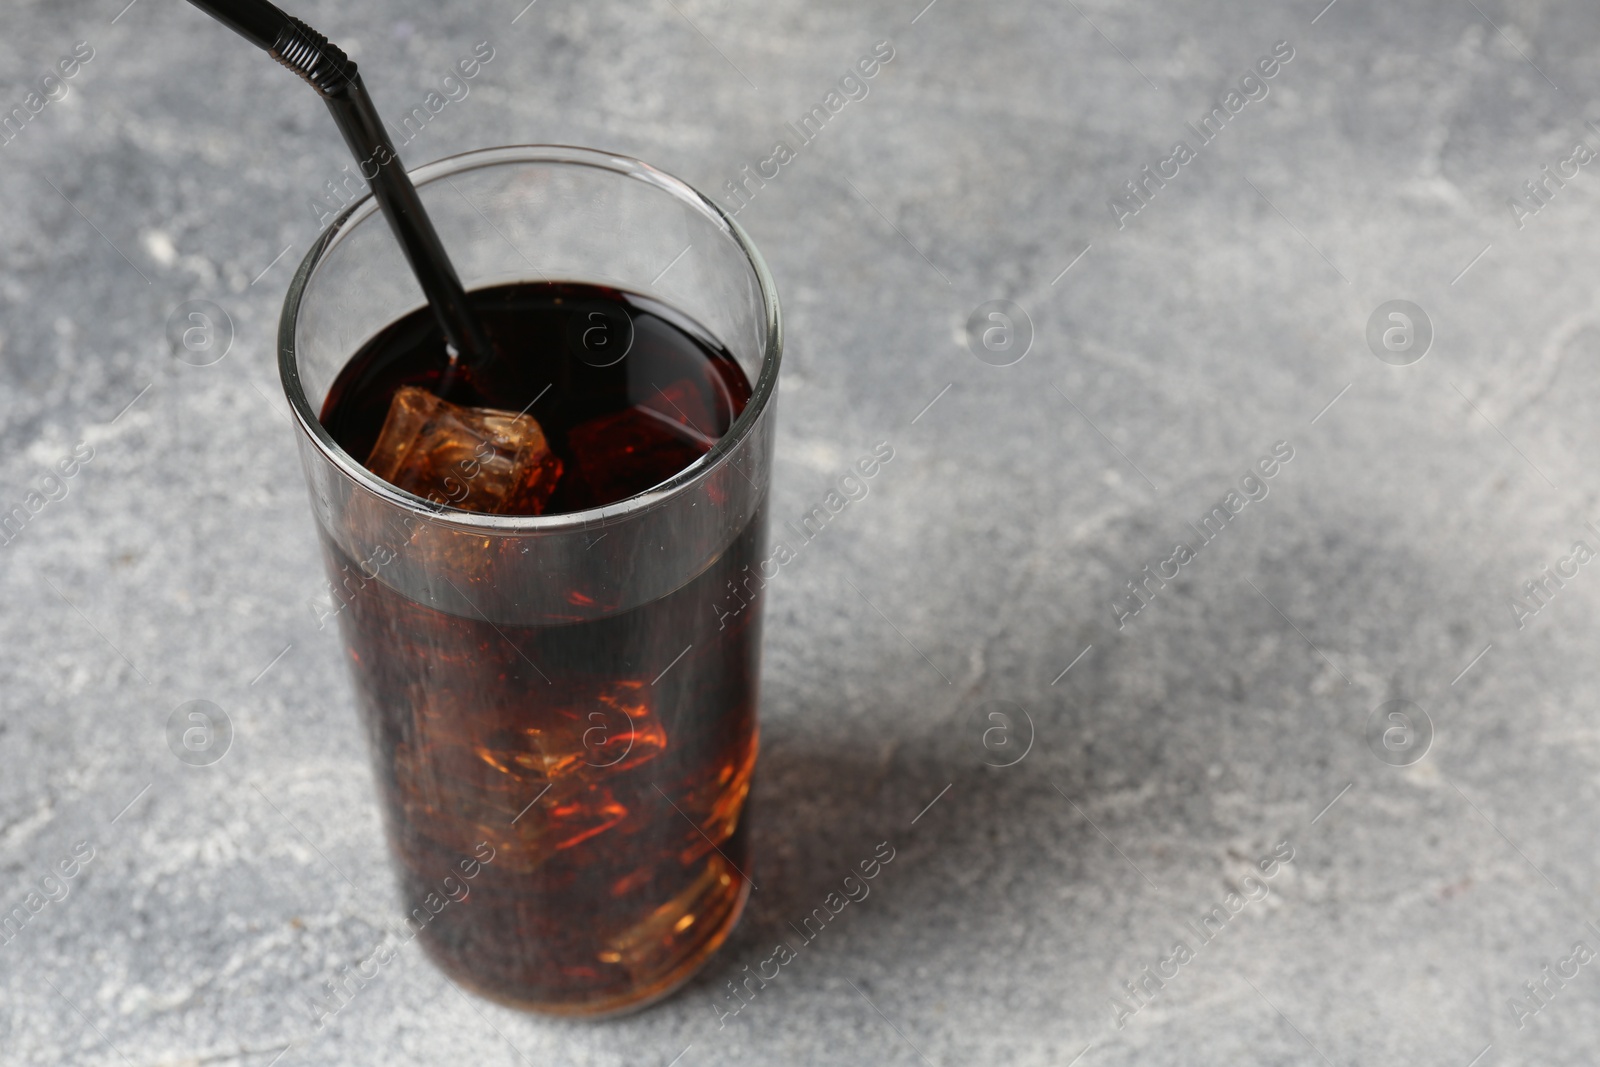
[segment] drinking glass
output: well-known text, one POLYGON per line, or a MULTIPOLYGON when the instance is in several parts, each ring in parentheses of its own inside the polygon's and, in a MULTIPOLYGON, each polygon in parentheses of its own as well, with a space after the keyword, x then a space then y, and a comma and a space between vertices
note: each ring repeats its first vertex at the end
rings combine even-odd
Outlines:
POLYGON ((683 983, 730 933, 750 889, 746 800, 756 759, 761 590, 774 565, 764 557, 781 329, 774 284, 749 238, 714 202, 654 167, 614 154, 557 145, 485 148, 413 170, 422 199, 468 290, 532 280, 590 283, 656 298, 697 322, 735 358, 754 388, 746 408, 704 457, 657 486, 620 502, 576 513, 532 516, 469 513, 431 503, 385 483, 337 445, 318 419, 331 385, 354 353, 384 327, 426 303, 373 200, 362 198, 329 224, 296 271, 281 315, 279 358, 360 712, 364 719, 406 916, 406 932, 458 983, 505 1003, 551 1013, 594 1016, 639 1007, 683 983))

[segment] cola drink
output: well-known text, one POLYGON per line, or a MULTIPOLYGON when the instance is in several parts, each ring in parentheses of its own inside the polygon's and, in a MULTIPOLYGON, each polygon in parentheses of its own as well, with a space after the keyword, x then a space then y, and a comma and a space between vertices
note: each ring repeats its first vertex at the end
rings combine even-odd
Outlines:
MULTIPOLYGON (((430 558, 429 520, 396 528, 383 553, 358 561, 324 531, 330 574, 356 577, 341 582, 339 613, 410 922, 431 957, 458 982, 503 1002, 550 1012, 596 1015, 646 1003, 683 981, 727 937, 750 887, 745 803, 756 758, 760 583, 749 581, 765 543, 765 519, 758 506, 706 567, 679 586, 613 611, 559 567, 540 577, 539 607, 495 584, 496 566, 461 557, 477 542, 454 540, 448 558, 430 558), (434 580, 435 603, 390 576, 403 572, 434 580), (461 894, 440 892, 447 875, 461 894)), ((476 368, 451 359, 426 307, 393 322, 356 353, 327 393, 320 420, 341 448, 396 487, 430 502, 443 525, 455 511, 514 517, 589 513, 650 492, 701 460, 732 427, 752 393, 742 369, 706 330, 657 300, 591 285, 521 282, 471 294, 495 347, 495 356, 476 368)), ((584 555, 607 559, 606 525, 598 520, 584 555)), ((642 567, 635 545, 614 566, 642 567)))

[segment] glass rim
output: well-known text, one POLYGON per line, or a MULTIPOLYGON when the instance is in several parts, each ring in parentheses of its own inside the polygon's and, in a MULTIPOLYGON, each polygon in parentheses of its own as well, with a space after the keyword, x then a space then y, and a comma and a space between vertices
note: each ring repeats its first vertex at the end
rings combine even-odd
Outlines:
POLYGON ((306 397, 298 368, 295 333, 304 296, 325 256, 359 223, 379 212, 370 190, 344 208, 316 239, 297 268, 287 290, 279 322, 278 362, 282 387, 299 427, 329 462, 349 478, 388 503, 419 514, 431 521, 470 530, 508 534, 567 531, 589 527, 655 508, 716 471, 749 436, 775 394, 782 349, 781 315, 774 281, 753 242, 732 216, 688 183, 639 160, 621 154, 569 145, 528 144, 481 148, 444 157, 407 170, 416 186, 472 170, 513 163, 553 163, 592 167, 649 183, 673 196, 719 227, 735 242, 756 277, 766 327, 760 370, 745 409, 709 451, 669 478, 643 492, 601 507, 553 515, 527 516, 486 514, 437 504, 403 490, 378 477, 332 439, 306 397))

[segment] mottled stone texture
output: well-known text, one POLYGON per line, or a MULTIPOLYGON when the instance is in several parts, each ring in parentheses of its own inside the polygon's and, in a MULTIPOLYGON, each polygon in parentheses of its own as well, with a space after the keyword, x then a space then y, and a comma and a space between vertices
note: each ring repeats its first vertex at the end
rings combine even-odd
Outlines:
POLYGON ((274 360, 277 309, 347 155, 307 88, 179 0, 21 0, 0 26, 0 108, 21 107, 0 154, 0 506, 24 508, 0 549, 0 899, 29 918, 0 952, 0 1064, 114 1065, 305 1064, 930 1064, 1407 1064, 1483 1064, 1591 1064, 1600 1036, 1597 853, 1600 568, 1572 551, 1598 548, 1600 330, 1597 177, 1600 11, 1575 0, 1338 2, 942 0, 613 3, 512 0, 305 2, 295 10, 357 57, 381 109, 398 119, 484 40, 494 56, 401 150, 411 164, 489 143, 593 144, 647 159, 711 192, 751 168, 741 220, 771 263, 788 319, 773 519, 798 522, 859 456, 887 440, 895 458, 773 582, 767 607, 763 753, 754 803, 758 891, 735 938, 699 978, 666 1003, 615 1023, 547 1022, 460 995, 410 948, 319 1031, 310 1002, 342 968, 368 956, 399 912, 339 645, 316 621, 321 564, 274 360), (735 1017, 725 991, 885 840, 894 861, 735 1017), (1368 744, 1368 718, 1389 700, 1412 700, 1432 721, 1432 748, 1411 766, 1388 766, 1368 744), (1368 317, 1390 299, 1422 307, 1435 335, 1423 360, 1397 367, 1368 348, 1368 317), (191 767, 168 748, 168 719, 192 699, 221 707, 234 733, 221 762, 191 767), (1022 361, 969 351, 967 319, 996 298, 1024 308, 1033 339, 1022 361), (176 359, 166 322, 188 300, 211 300, 232 318, 232 349, 210 366, 201 335, 176 359), (894 54, 859 91, 840 80, 885 39, 894 54), (820 105, 831 117, 809 144, 787 128, 820 105), (73 78, 41 82, 83 40, 73 78), (1293 458, 1252 476, 1279 441, 1293 458))

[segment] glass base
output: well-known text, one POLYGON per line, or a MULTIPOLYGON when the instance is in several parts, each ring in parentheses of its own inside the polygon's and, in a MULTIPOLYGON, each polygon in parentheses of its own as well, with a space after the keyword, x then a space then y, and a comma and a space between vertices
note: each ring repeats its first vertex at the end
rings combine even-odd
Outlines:
POLYGON ((624 1016, 643 1009, 669 996, 690 980, 729 937, 742 918, 751 888, 749 881, 742 881, 740 891, 725 919, 705 940, 671 970, 655 979, 624 994, 585 1002, 555 1001, 536 1001, 509 994, 504 989, 482 985, 477 975, 460 967, 459 962, 437 951, 430 939, 420 938, 430 960, 452 981, 465 990, 506 1007, 545 1015, 600 1020, 624 1016))

